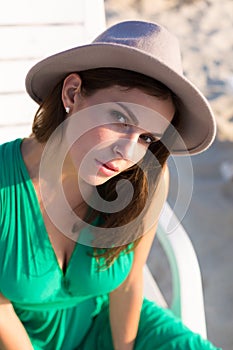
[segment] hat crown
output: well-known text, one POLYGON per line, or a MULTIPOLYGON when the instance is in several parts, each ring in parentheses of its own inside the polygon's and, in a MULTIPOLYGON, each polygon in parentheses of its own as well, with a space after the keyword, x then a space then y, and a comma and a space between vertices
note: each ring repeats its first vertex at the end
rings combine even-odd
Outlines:
POLYGON ((150 23, 141 21, 127 21, 116 24, 109 28, 96 38, 93 42, 97 44, 103 43, 117 45, 125 45, 142 52, 147 55, 151 56, 180 74, 183 74, 180 51, 179 44, 177 38, 163 27, 154 23, 150 23))

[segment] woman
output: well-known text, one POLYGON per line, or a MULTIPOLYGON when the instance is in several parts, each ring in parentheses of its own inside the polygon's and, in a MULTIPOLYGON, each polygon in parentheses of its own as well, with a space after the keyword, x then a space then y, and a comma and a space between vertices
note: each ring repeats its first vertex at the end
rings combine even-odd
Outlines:
POLYGON ((0 283, 1 300, 0 309, 0 349, 86 349, 121 349, 216 349, 214 346, 189 330, 169 312, 142 298, 142 270, 147 258, 155 233, 159 214, 167 195, 168 179, 166 160, 170 153, 193 154, 203 151, 211 144, 215 133, 215 122, 207 102, 201 94, 182 74, 178 44, 175 38, 163 28, 156 24, 136 21, 131 21, 118 24, 106 30, 90 45, 75 48, 47 58, 31 69, 26 78, 26 85, 29 95, 41 105, 34 119, 31 136, 22 140, 18 139, 1 146, 0 153, 2 167, 0 176, 1 190, 0 283))

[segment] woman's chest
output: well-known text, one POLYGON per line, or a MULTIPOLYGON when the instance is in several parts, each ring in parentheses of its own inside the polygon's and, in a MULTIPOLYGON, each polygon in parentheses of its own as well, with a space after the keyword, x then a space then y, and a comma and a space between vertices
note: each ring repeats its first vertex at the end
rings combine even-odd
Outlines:
POLYGON ((7 227, 3 227, 3 231, 7 230, 9 232, 3 232, 4 239, 0 239, 0 291, 9 299, 15 302, 36 304, 38 303, 64 301, 68 298, 84 298, 109 293, 120 285, 127 276, 130 270, 133 258, 132 253, 126 254, 121 254, 109 268, 101 270, 97 261, 93 253, 93 248, 74 242, 70 247, 68 242, 62 238, 57 248, 57 256, 49 238, 44 230, 44 226, 35 220, 31 220, 31 224, 26 227, 18 222, 7 227), (61 251, 61 260, 64 256, 64 248, 71 253, 65 272, 62 269, 59 262, 59 250, 63 243, 64 245, 61 251))
MULTIPOLYGON (((25 190, 22 197, 22 187, 16 189, 8 188, 0 195, 4 210, 0 213, 5 220, 1 220, 0 234, 0 290, 9 300, 21 303, 39 303, 61 301, 70 298, 84 298, 108 293, 118 287, 127 276, 130 270, 133 258, 133 253, 121 254, 109 268, 100 270, 91 246, 78 243, 57 232, 46 217, 41 215, 41 211, 35 198, 25 190), (62 267, 66 260, 66 267, 63 271, 62 267)), ((91 233, 83 230, 84 236, 91 233)))

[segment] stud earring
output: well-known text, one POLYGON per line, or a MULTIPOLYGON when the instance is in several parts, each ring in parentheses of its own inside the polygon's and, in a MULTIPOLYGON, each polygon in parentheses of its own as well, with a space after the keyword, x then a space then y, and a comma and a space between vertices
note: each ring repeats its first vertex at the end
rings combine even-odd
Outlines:
POLYGON ((70 112, 70 107, 68 106, 64 108, 66 109, 65 110, 67 114, 70 112))

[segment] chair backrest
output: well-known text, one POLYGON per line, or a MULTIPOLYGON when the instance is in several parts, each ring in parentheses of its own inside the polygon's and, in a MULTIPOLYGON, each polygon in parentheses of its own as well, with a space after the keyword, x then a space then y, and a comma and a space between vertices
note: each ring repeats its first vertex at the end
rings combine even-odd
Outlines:
POLYGON ((198 260, 192 244, 185 230, 172 211, 168 203, 166 202, 161 215, 157 232, 157 237, 161 244, 165 252, 169 262, 172 276, 172 286, 173 292, 171 305, 167 305, 166 301, 163 296, 159 288, 147 266, 146 267, 144 273, 145 282, 144 285, 144 295, 164 307, 168 307, 173 311, 175 315, 181 318, 185 325, 195 332, 199 333, 206 339, 206 326, 201 275, 198 260), (174 230, 168 234, 166 231, 167 224, 171 217, 173 217, 174 230))

